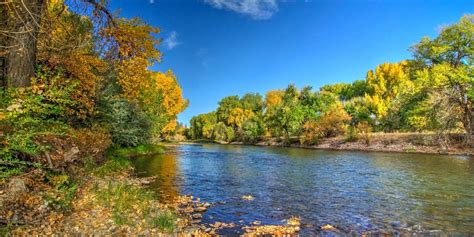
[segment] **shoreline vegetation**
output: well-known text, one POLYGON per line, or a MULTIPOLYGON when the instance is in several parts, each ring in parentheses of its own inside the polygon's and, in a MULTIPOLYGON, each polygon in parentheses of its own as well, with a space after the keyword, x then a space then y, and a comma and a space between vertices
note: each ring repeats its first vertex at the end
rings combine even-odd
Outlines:
POLYGON ((226 96, 219 101, 216 110, 195 116, 190 121, 190 127, 185 129, 184 133, 189 141, 211 141, 228 144, 246 144, 344 150, 427 153, 432 154, 461 154, 472 155, 474 146, 474 73, 473 63, 474 27, 474 15, 466 14, 458 23, 443 27, 435 38, 424 37, 416 44, 410 47, 413 57, 399 62, 390 63, 386 62, 367 72, 365 79, 351 82, 324 85, 315 91, 310 85, 298 89, 293 83, 282 89, 270 90, 263 95, 256 93, 247 93, 242 96, 236 95, 226 96))
MULTIPOLYGON (((301 144, 297 137, 290 138, 290 143, 284 142, 282 138, 278 139, 269 137, 265 138, 260 138, 256 143, 233 142, 206 140, 191 140, 178 143, 183 144, 202 144, 213 143, 223 145, 241 145, 262 146, 295 148, 314 149, 324 150, 345 151, 373 152, 392 153, 406 153, 421 154, 444 155, 457 155, 474 156, 474 148, 465 146, 462 140, 462 134, 453 135, 452 141, 459 140, 458 144, 454 143, 448 148, 443 147, 436 143, 437 134, 409 133, 374 133, 369 135, 370 139, 369 144, 365 141, 349 141, 344 137, 341 136, 321 139, 318 143, 313 145, 301 144)), ((170 144, 165 145, 170 147, 170 144)))

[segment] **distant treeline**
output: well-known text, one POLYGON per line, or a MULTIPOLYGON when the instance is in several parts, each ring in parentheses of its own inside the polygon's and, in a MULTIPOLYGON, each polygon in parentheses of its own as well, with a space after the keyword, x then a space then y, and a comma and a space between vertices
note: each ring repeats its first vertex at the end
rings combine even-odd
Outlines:
POLYGON ((386 132, 411 132, 436 131, 444 142, 448 142, 448 133, 466 133, 465 140, 469 145, 474 128, 473 92, 474 74, 474 15, 464 15, 458 23, 444 28, 435 39, 425 37, 417 44, 410 48, 414 58, 395 63, 384 63, 367 72, 365 80, 323 86, 316 92, 309 85, 300 90, 293 85, 289 85, 286 89, 268 91, 264 97, 257 93, 249 93, 242 96, 228 96, 219 101, 219 107, 214 111, 196 116, 191 119, 187 135, 191 139, 204 139, 220 141, 238 141, 253 143, 263 136, 282 137, 288 142, 290 137, 299 137, 302 143, 313 144, 320 138, 344 135, 349 139, 355 139, 362 134, 381 131, 386 132))

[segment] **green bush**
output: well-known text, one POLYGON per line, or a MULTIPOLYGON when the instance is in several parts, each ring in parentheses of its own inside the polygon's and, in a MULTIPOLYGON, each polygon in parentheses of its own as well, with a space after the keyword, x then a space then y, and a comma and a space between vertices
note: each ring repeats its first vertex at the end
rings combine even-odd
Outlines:
POLYGON ((71 99, 70 94, 75 89, 75 84, 65 85, 62 73, 59 71, 47 76, 51 77, 40 84, 34 80, 31 87, 25 88, 2 90, 0 94, 0 131, 0 158, 1 162, 0 167, 0 178, 4 178, 19 173, 28 166, 39 166, 35 159, 42 153, 48 150, 48 146, 40 143, 41 138, 51 135, 58 136, 65 135, 69 129, 67 122, 66 111, 75 104, 71 99))
POLYGON ((226 126, 223 122, 219 122, 214 126, 213 133, 213 139, 217 141, 224 141, 229 142, 233 140, 234 138, 234 129, 233 131, 232 127, 226 126))
POLYGON ((258 141, 259 137, 263 135, 264 130, 262 126, 257 122, 252 120, 248 120, 242 124, 242 127, 239 132, 240 139, 245 143, 254 143, 258 141))
POLYGON ((138 105, 131 103, 124 99, 114 96, 108 96, 104 98, 103 97, 99 107, 100 118, 108 127, 113 143, 122 146, 137 146, 137 145, 149 143, 151 136, 152 125, 150 120, 144 112, 140 109, 138 105))

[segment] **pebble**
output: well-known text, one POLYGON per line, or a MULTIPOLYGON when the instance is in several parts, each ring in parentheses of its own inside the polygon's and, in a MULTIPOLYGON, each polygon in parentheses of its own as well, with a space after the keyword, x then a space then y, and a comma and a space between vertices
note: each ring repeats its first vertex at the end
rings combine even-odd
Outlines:
POLYGON ((191 216, 195 219, 201 219, 202 218, 202 214, 196 213, 191 216))
POLYGON ((261 221, 255 221, 251 223, 254 225, 260 225, 261 223, 261 221))
POLYGON ((198 207, 193 210, 196 212, 204 212, 208 209, 206 207, 202 206, 200 207, 198 207))

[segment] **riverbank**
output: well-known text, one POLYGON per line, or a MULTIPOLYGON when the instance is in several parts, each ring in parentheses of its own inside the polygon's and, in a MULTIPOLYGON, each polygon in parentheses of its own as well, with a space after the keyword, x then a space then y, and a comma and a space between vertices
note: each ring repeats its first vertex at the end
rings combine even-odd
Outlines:
POLYGON ((153 235, 177 233, 202 234, 201 229, 186 229, 192 220, 191 214, 184 213, 180 208, 191 203, 198 206, 203 205, 188 197, 181 197, 166 204, 160 202, 152 191, 147 189, 146 185, 153 181, 154 177, 144 178, 137 178, 134 174, 130 159, 137 156, 161 153, 165 150, 161 145, 141 146, 134 148, 127 148, 108 150, 105 158, 95 157, 82 164, 70 164, 65 168, 67 172, 58 170, 34 169, 21 175, 1 180, 0 187, 0 235, 49 235, 53 234, 90 235, 153 235))
POLYGON ((270 234, 278 236, 294 234, 300 230, 300 223, 298 218, 290 218, 285 225, 261 225, 257 221, 250 226, 238 227, 236 223, 229 223, 217 222, 204 224, 200 221, 208 208, 215 205, 222 205, 226 203, 210 203, 202 201, 197 197, 187 195, 174 197, 164 201, 157 196, 157 192, 148 187, 158 176, 140 178, 136 177, 131 160, 140 156, 150 156, 163 153, 165 149, 163 145, 143 145, 133 148, 112 149, 106 152, 105 159, 90 159, 87 164, 71 165, 67 167, 68 172, 50 171, 42 169, 35 169, 20 176, 0 180, 0 235, 10 235, 19 236, 64 234, 69 235, 172 235, 187 236, 210 236, 215 235, 223 229, 242 228, 244 236, 255 236, 265 234, 270 234))
POLYGON ((315 145, 301 144, 297 138, 291 138, 289 144, 282 141, 282 139, 274 138, 262 138, 258 141, 254 143, 233 142, 197 141, 192 141, 184 142, 181 144, 198 143, 204 143, 209 142, 221 144, 242 145, 268 146, 283 147, 290 147, 310 149, 338 150, 351 151, 374 152, 407 153, 431 154, 442 155, 459 155, 474 156, 474 148, 465 146, 461 136, 452 135, 450 146, 441 145, 436 134, 420 133, 373 133, 364 139, 359 139, 356 141, 348 141, 347 138, 342 136, 330 138, 321 138, 315 145))

